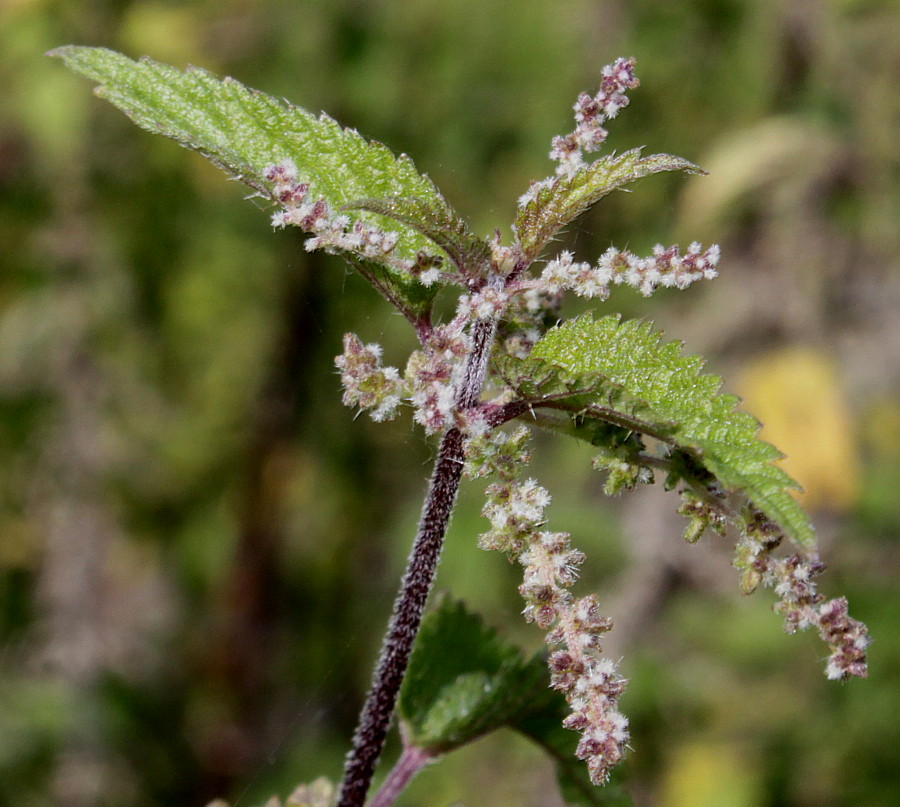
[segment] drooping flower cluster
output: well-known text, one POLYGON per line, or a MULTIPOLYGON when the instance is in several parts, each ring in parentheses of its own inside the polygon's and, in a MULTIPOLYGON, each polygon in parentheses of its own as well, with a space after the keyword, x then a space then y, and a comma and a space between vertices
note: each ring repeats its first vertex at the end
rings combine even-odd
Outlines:
POLYGON ((277 228, 296 226, 313 235, 304 244, 306 251, 321 249, 331 252, 341 250, 407 270, 411 267, 409 262, 399 260, 391 256, 399 240, 399 233, 366 226, 360 219, 352 222, 347 215, 333 215, 327 202, 322 198, 309 198, 309 183, 299 182, 296 165, 289 159, 265 168, 263 175, 266 181, 272 183, 272 195, 283 208, 272 215, 272 225, 277 228))
POLYGON ((816 624, 821 638, 827 643, 832 651, 826 666, 826 675, 831 680, 842 680, 852 677, 867 677, 867 649, 871 641, 866 625, 850 617, 848 611, 848 601, 844 596, 827 601, 817 607, 816 614, 818 619, 816 624))
POLYGON ((576 129, 568 135, 554 137, 550 157, 560 163, 557 174, 573 175, 583 164, 583 154, 597 151, 606 140, 609 132, 601 126, 606 120, 614 118, 629 102, 626 92, 639 86, 639 81, 634 74, 635 60, 631 58, 620 58, 614 63, 603 67, 600 88, 593 97, 586 93, 580 94, 574 106, 576 129))
POLYGON ((347 406, 357 406, 362 410, 370 409, 373 420, 378 421, 390 420, 395 416, 397 408, 405 394, 405 388, 396 368, 381 366, 382 349, 379 344, 364 345, 355 334, 347 333, 343 338, 344 352, 335 359, 335 364, 341 372, 341 381, 344 391, 342 402, 347 406))
POLYGON ((629 737, 627 718, 618 710, 618 700, 626 684, 611 660, 602 656, 601 636, 613 627, 610 619, 601 615, 596 596, 575 598, 570 591, 585 555, 571 546, 568 533, 540 531, 551 496, 532 479, 519 481, 519 474, 528 459, 525 443, 528 433, 524 426, 506 439, 492 433, 471 438, 466 449, 466 474, 473 478, 495 473, 501 480, 488 486, 483 515, 491 522, 491 528, 479 538, 479 547, 501 551, 524 567, 524 581, 518 588, 526 603, 524 617, 548 632, 545 638, 550 646, 558 648, 550 656, 551 685, 564 694, 572 710, 563 725, 582 734, 575 754, 586 761, 592 782, 599 785, 607 780, 611 769, 622 759, 629 737))
POLYGON ((414 408, 414 420, 422 425, 428 434, 438 433, 449 426, 453 417, 458 385, 469 349, 469 339, 464 329, 465 320, 457 318, 450 323, 432 329, 421 350, 412 352, 402 379, 396 368, 381 365, 382 348, 377 344, 364 345, 354 333, 344 334, 344 352, 335 358, 335 365, 340 370, 344 404, 369 411, 374 421, 392 420, 402 400, 407 400, 414 408))
MULTIPOLYGON (((594 264, 578 261, 567 251, 548 262, 539 276, 531 276, 516 261, 515 249, 499 246, 499 236, 492 247, 492 273, 487 277, 466 277, 463 268, 454 281, 466 286, 451 322, 420 329, 421 349, 411 355, 402 378, 395 368, 381 367, 381 349, 347 335, 343 357, 338 358, 347 404, 369 409, 376 420, 392 417, 402 399, 414 406, 414 419, 431 435, 458 426, 465 436, 466 474, 474 479, 493 474, 498 480, 488 486, 483 514, 491 525, 479 538, 479 548, 501 551, 523 567, 524 617, 546 632, 552 686, 563 693, 572 711, 563 724, 581 734, 576 755, 586 761, 593 783, 602 784, 625 753, 629 737, 628 722, 617 706, 626 683, 613 662, 602 655, 602 636, 613 627, 593 595, 577 598, 571 592, 585 555, 571 546, 569 534, 542 530, 551 495, 534 480, 521 478, 528 460, 526 427, 509 434, 489 427, 489 413, 518 402, 513 387, 502 388, 513 399, 461 403, 460 389, 475 342, 472 331, 503 319, 501 353, 524 359, 544 331, 565 292, 605 301, 614 285, 629 285, 647 297, 660 287, 684 289, 697 280, 716 278, 720 248, 692 242, 683 255, 678 246, 656 246, 649 257, 610 247, 594 264)), ((772 553, 784 538, 779 527, 751 506, 741 518, 729 510, 716 480, 704 481, 705 491, 683 491, 680 513, 690 520, 684 537, 695 542, 707 528, 723 533, 727 523, 736 522, 743 528, 734 564, 742 571, 741 588, 748 593, 760 585, 774 588, 779 600, 774 609, 784 617, 788 632, 815 626, 832 651, 825 674, 834 679, 866 675, 866 651, 869 641, 865 626, 849 617, 845 599, 825 601, 813 582, 824 567, 817 559, 796 555, 778 560, 772 553)), ((607 136, 601 124, 628 102, 624 92, 636 85, 632 60, 621 60, 604 71, 604 83, 596 97, 582 95, 576 105, 576 131, 555 141, 552 156, 560 162, 558 176, 532 186, 531 194, 579 170, 585 153, 596 150, 607 136)), ((366 249, 394 248, 391 240, 357 224, 354 230, 307 199, 307 187, 296 183, 289 166, 275 166, 272 175, 285 208, 281 222, 299 224, 314 234, 313 248, 329 245, 363 254, 366 249)), ((616 452, 596 458, 594 466, 610 472, 605 491, 611 495, 654 480, 650 465, 616 452)), ((449 276, 435 264, 418 266, 411 274, 426 287, 449 276)))
POLYGON ((655 247, 651 256, 640 257, 629 251, 612 248, 603 253, 595 265, 584 262, 576 262, 571 252, 565 251, 546 265, 540 278, 532 283, 532 287, 550 293, 569 289, 581 297, 607 299, 611 285, 627 285, 639 290, 642 295, 649 296, 659 287, 686 288, 697 280, 715 278, 720 257, 719 245, 713 245, 704 250, 700 243, 692 242, 683 256, 677 245, 666 248, 661 245, 655 247))
POLYGON ((798 554, 777 558, 772 554, 782 541, 782 533, 776 525, 760 513, 752 511, 746 519, 744 533, 737 545, 734 566, 742 571, 742 590, 749 594, 760 584, 773 589, 779 601, 772 608, 783 617, 786 632, 791 633, 815 627, 831 651, 826 667, 826 676, 831 680, 842 680, 852 677, 867 677, 866 652, 871 640, 865 625, 849 616, 847 599, 843 598, 828 600, 818 592, 815 580, 827 567, 816 556, 804 557, 798 554))
POLYGON ((805 559, 799 555, 770 561, 762 582, 774 589, 780 600, 773 608, 785 618, 785 631, 791 633, 811 627, 817 628, 820 636, 829 646, 831 654, 826 665, 826 675, 831 680, 841 680, 853 677, 867 677, 866 653, 870 640, 866 625, 848 616, 848 601, 843 597, 827 601, 817 590, 813 579, 825 570, 825 564, 819 561, 805 559))

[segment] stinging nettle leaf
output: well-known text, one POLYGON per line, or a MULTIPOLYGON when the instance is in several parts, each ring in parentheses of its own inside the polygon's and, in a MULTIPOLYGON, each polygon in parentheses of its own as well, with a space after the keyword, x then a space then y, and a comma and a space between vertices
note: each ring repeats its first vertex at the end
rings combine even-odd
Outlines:
MULTIPOLYGON (((583 374, 597 373, 622 388, 630 399, 641 403, 636 415, 653 425, 657 421, 663 429, 671 430, 666 439, 680 449, 688 450, 727 490, 743 494, 799 545, 810 546, 814 541, 813 531, 805 512, 788 491, 799 487, 774 461, 783 455, 773 446, 757 438, 760 423, 749 414, 737 409, 738 396, 719 393, 721 378, 700 372, 704 364, 702 358, 682 353, 681 344, 661 341, 661 334, 653 331, 650 323, 633 320, 622 322, 617 314, 596 320, 586 315, 548 331, 535 346, 529 358, 557 366, 566 374, 573 374, 583 386, 583 374)), ((635 410, 624 412, 634 416, 635 410)))
POLYGON ((541 653, 526 661, 519 649, 502 639, 475 614, 468 611, 462 603, 445 596, 424 618, 401 692, 398 707, 402 722, 405 743, 426 751, 433 757, 449 752, 501 727, 512 728, 540 746, 555 762, 562 795, 566 803, 575 807, 625 807, 632 804, 619 787, 613 786, 598 788, 591 783, 585 765, 574 756, 580 735, 561 726, 569 710, 562 694, 549 686, 546 657, 541 653))
POLYGON ((460 272, 469 277, 482 275, 491 258, 491 250, 488 244, 469 230, 467 223, 456 214, 442 198, 437 202, 416 198, 393 197, 384 199, 361 199, 344 206, 344 210, 362 209, 370 211, 410 226, 427 237, 448 254, 460 272))
POLYGON ((562 228, 586 211, 599 200, 612 191, 638 179, 658 172, 682 170, 691 173, 705 173, 699 167, 681 158, 665 154, 640 157, 640 149, 633 149, 618 155, 608 155, 582 167, 572 175, 557 176, 548 186, 540 188, 532 199, 519 210, 514 227, 520 245, 527 259, 532 260, 538 257, 545 244, 562 228))
MULTIPOLYGON (((263 178, 266 167, 291 159, 298 168, 298 179, 309 184, 311 198, 323 198, 335 211, 356 198, 415 197, 437 208, 448 206, 429 178, 419 173, 407 155, 396 156, 381 143, 368 141, 352 129, 346 129, 323 113, 319 116, 250 88, 228 77, 221 79, 201 68, 189 67, 185 71, 145 58, 135 61, 112 50, 67 45, 49 53, 61 59, 70 69, 99 83, 95 93, 123 111, 140 127, 165 136, 202 155, 261 194, 272 199, 272 185, 263 178)), ((420 252, 441 256, 433 242, 406 224, 388 227, 401 235, 394 256, 415 261, 420 252)), ((362 218, 370 225, 385 229, 388 221, 363 210, 350 214, 351 221, 362 218)))
POLYGON ((384 265, 373 261, 367 260, 353 253, 342 253, 351 266, 377 290, 380 294, 415 326, 420 322, 427 321, 434 299, 440 289, 440 285, 425 286, 412 277, 405 277, 394 272, 384 265))
POLYGON ((521 719, 532 712, 536 698, 543 697, 548 688, 548 676, 545 659, 541 656, 526 661, 518 648, 504 641, 476 615, 467 611, 462 604, 444 596, 435 609, 423 618, 400 694, 397 707, 404 726, 406 742, 436 755, 448 752, 492 731, 521 719))
MULTIPOLYGON (((516 398, 530 407, 539 407, 573 413, 601 413, 607 416, 606 424, 616 424, 624 429, 637 431, 663 440, 674 434, 676 423, 663 423, 645 402, 635 397, 621 385, 596 372, 576 373, 563 370, 559 365, 535 357, 533 353, 524 359, 506 355, 495 357, 492 362, 495 373, 515 392, 516 398)), ((558 431, 574 434, 569 427, 560 425, 558 431)))

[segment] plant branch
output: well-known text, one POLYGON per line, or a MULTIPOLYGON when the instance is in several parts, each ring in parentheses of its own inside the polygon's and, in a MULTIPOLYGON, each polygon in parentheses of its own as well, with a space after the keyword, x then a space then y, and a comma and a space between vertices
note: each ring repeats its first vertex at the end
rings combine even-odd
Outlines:
MULTIPOLYGON (((371 687, 361 713, 351 749, 346 760, 338 807, 362 807, 393 715, 395 705, 437 566, 451 512, 455 502, 463 467, 464 436, 458 426, 447 430, 442 438, 416 536, 384 640, 371 687)), ((472 351, 468 355, 462 382, 457 393, 457 409, 461 411, 476 405, 483 385, 487 362, 496 332, 495 321, 478 321, 472 329, 472 351)))
POLYGON ((432 756, 425 751, 415 746, 405 746, 400 757, 384 781, 371 802, 370 807, 390 807, 396 800, 398 796, 419 771, 433 760, 432 756))

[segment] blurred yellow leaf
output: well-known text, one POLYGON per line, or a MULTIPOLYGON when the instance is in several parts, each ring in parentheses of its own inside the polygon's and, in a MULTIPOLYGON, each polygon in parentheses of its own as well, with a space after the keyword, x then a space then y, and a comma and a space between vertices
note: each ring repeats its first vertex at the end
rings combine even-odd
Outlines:
POLYGON ((761 437, 772 443, 787 455, 782 465, 805 489, 799 497, 804 505, 811 509, 822 507, 834 510, 843 510, 852 507, 858 499, 860 470, 854 424, 846 406, 835 366, 824 353, 811 349, 794 347, 768 353, 746 367, 739 378, 738 391, 745 400, 745 408, 763 423, 761 437))
POLYGON ((747 763, 747 757, 733 744, 707 741, 683 746, 676 749, 662 785, 659 802, 660 807, 753 807, 762 803, 762 794, 759 780, 747 763))

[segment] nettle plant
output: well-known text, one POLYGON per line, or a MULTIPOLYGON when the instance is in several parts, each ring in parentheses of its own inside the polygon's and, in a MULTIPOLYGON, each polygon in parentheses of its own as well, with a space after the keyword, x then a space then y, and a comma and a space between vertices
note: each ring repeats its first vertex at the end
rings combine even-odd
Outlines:
POLYGON ((556 760, 564 799, 573 804, 609 803, 621 797, 603 786, 629 746, 628 720, 618 708, 627 681, 602 650, 603 635, 613 627, 594 594, 572 594, 584 556, 565 533, 544 529, 549 492, 527 475, 530 432, 535 425, 588 442, 597 452, 593 465, 607 474, 605 489, 611 495, 660 478, 679 495, 687 541, 694 542, 707 530, 738 535, 734 558, 742 592, 771 587, 788 633, 814 627, 829 647, 827 678, 866 677, 866 627, 849 616, 845 598, 826 600, 815 583, 823 569, 809 520, 790 492, 797 484, 773 462, 782 454, 756 437, 760 424, 720 390, 721 379, 701 372, 704 361, 663 340, 650 323, 587 315, 559 322, 559 304, 566 293, 605 302, 614 285, 629 285, 645 295, 717 276, 718 246, 658 247, 646 258, 612 247, 592 263, 546 251, 562 228, 614 190, 659 171, 701 172, 685 159, 662 154, 644 157, 638 149, 586 159, 605 144, 605 124, 629 103, 626 93, 638 86, 632 58, 604 67, 598 92, 577 97, 574 131, 551 142, 556 171, 521 195, 509 245, 498 232, 480 239, 412 162, 336 123, 199 69, 180 70, 145 59, 136 62, 106 49, 67 47, 52 52, 72 69, 100 83, 96 91, 140 125, 199 152, 274 205, 274 227, 297 226, 310 235, 305 248, 341 255, 411 324, 419 343, 403 371, 381 364, 382 349, 348 333, 337 360, 346 404, 384 422, 408 406, 416 423, 440 442, 417 533, 339 789, 324 780, 297 789, 287 804, 362 806, 398 700, 403 752, 370 805, 389 806, 421 766, 501 726, 514 727, 545 747, 556 760), (446 597, 422 620, 446 529, 463 476, 490 478, 483 513, 490 525, 477 541, 480 548, 502 552, 523 569, 524 618, 545 632, 549 651, 527 660, 462 606, 446 597), (458 295, 454 317, 436 323, 432 307, 439 292, 458 295))

